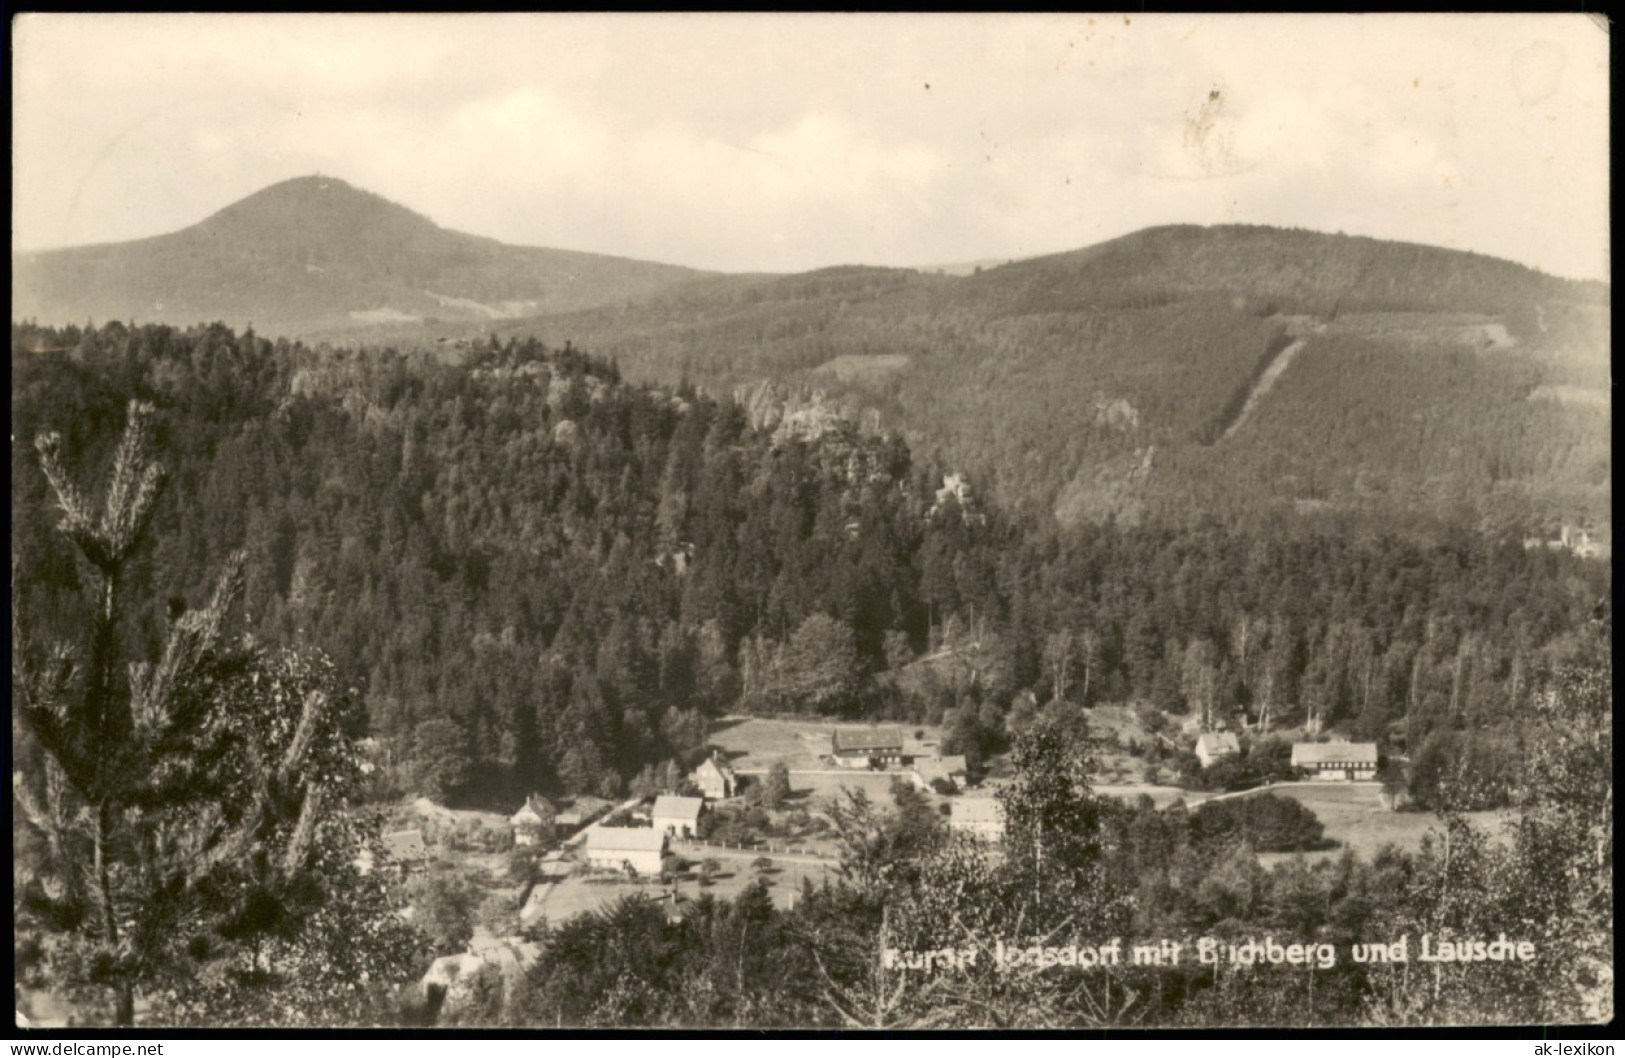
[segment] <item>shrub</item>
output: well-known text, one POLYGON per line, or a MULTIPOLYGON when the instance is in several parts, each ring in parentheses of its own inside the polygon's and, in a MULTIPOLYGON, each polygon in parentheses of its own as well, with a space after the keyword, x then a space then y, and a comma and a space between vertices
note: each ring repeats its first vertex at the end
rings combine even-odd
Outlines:
POLYGON ((480 897, 479 887, 464 873, 453 869, 437 868, 414 878, 407 890, 415 912, 413 922, 430 938, 438 954, 451 954, 463 951, 472 935, 476 908, 480 897))
POLYGON ((494 937, 505 938, 518 934, 520 908, 513 897, 505 893, 495 892, 488 895, 480 905, 476 915, 476 923, 485 927, 494 937))
POLYGON ((542 846, 516 846, 508 852, 506 860, 507 873, 510 880, 523 887, 535 884, 541 877, 541 861, 543 854, 542 846))
POLYGON ((1270 793, 1202 803, 1192 816, 1192 839, 1196 844, 1219 848, 1246 841, 1258 852, 1311 851, 1335 846, 1324 834, 1324 826, 1314 813, 1296 800, 1270 793))

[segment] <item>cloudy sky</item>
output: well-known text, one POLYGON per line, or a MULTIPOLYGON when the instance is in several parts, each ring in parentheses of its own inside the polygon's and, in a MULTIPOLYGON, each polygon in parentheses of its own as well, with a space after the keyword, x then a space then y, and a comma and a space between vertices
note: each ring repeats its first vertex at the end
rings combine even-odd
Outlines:
POLYGON ((922 266, 1072 249, 1157 223, 1264 223, 1407 239, 1508 257, 1564 276, 1608 276, 1607 33, 1586 16, 926 16, 500 15, 416 16, 30 14, 15 23, 13 247, 29 249, 129 239, 179 229, 274 181, 320 171, 414 208, 444 226, 519 243, 604 252, 718 269, 792 271, 843 262, 922 266))

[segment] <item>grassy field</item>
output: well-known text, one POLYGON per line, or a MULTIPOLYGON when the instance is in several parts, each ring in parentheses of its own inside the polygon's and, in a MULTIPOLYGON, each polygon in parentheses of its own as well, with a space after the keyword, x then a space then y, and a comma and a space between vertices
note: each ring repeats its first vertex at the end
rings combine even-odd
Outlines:
POLYGON ((1094 791, 1103 796, 1113 797, 1131 803, 1142 795, 1151 797, 1156 808, 1163 809, 1177 801, 1182 800, 1189 806, 1193 806, 1211 795, 1186 790, 1179 787, 1166 785, 1118 784, 1094 785, 1094 791))
POLYGON ((837 726, 846 729, 872 729, 877 726, 891 726, 903 731, 905 755, 926 756, 935 754, 940 732, 926 725, 895 724, 890 725, 837 724, 830 720, 813 721, 737 716, 728 716, 717 720, 708 735, 709 744, 723 751, 736 771, 764 771, 775 763, 784 763, 791 771, 828 770, 835 767, 828 757, 831 751, 831 736, 837 726))
MULTIPOLYGON (((720 899, 735 899, 758 875, 750 865, 757 853, 735 858, 718 856, 721 866, 711 885, 702 887, 692 873, 671 886, 654 881, 633 882, 605 877, 583 876, 566 878, 552 886, 534 907, 552 923, 560 923, 578 914, 597 910, 624 896, 640 893, 659 899, 674 887, 682 896, 694 899, 705 893, 720 899)), ((788 908, 806 878, 816 886, 834 878, 835 864, 831 861, 814 862, 809 858, 796 861, 770 855, 774 865, 763 876, 774 904, 781 909, 788 908)), ((685 853, 685 857, 696 863, 701 855, 685 853)))
POLYGON ((886 805, 891 805, 890 788, 894 778, 907 775, 906 771, 873 772, 853 771, 848 773, 834 774, 791 774, 790 779, 792 794, 792 806, 800 804, 813 811, 838 796, 842 788, 862 789, 871 801, 886 805), (794 796, 805 791, 805 801, 794 796))
MULTIPOLYGON (((1339 842, 1339 849, 1309 854, 1312 859, 1337 857, 1346 847, 1368 860, 1385 845, 1392 844, 1405 851, 1414 852, 1420 847, 1424 834, 1442 830, 1438 818, 1428 812, 1390 811, 1382 802, 1379 785, 1374 783, 1327 783, 1276 787, 1274 792, 1297 800, 1313 811, 1325 826, 1326 836, 1339 842)), ((1468 820, 1495 839, 1506 836, 1508 816, 1498 812, 1467 813, 1468 820)), ((1261 862, 1268 866, 1292 854, 1261 854, 1261 862)))
POLYGON ((830 752, 830 735, 834 725, 824 722, 806 722, 766 718, 729 716, 716 721, 709 734, 707 742, 723 751, 735 769, 750 770, 765 770, 775 763, 783 763, 793 771, 831 767, 821 757, 830 752))

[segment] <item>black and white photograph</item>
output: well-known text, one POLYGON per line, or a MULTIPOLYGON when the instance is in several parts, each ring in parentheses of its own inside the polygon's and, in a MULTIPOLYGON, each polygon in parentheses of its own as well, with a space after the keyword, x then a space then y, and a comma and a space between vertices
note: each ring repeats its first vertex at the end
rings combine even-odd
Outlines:
POLYGON ((1614 1020, 1610 133, 1610 23, 1579 11, 1543 14, 48 13, 11 16, 11 746, 15 1034, 344 1031, 807 1033, 1344 1031, 1603 1030, 1614 1020))

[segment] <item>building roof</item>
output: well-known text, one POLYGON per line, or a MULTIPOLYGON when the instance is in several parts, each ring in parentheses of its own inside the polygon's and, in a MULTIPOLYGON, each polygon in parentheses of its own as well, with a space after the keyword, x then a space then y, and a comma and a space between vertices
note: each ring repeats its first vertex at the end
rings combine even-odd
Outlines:
POLYGON ((1001 805, 995 798, 987 797, 951 799, 951 822, 958 824, 974 824, 1002 823, 1003 819, 1001 805))
POLYGON ((1210 756, 1222 754, 1235 754, 1240 752, 1239 742, 1232 732, 1211 732, 1200 735, 1197 741, 1196 748, 1199 753, 1204 751, 1210 756))
POLYGON ((733 769, 726 762, 710 756, 695 769, 696 773, 709 768, 726 777, 734 777, 733 769))
POLYGON ((421 831, 413 829, 385 833, 380 837, 385 850, 390 857, 398 861, 423 859, 428 854, 421 831))
POLYGON ((654 818, 697 820, 704 804, 703 798, 662 795, 656 798, 650 815, 654 818))
POLYGON ((562 808, 555 816, 555 825, 565 827, 575 827, 603 812, 614 807, 614 802, 584 794, 575 796, 565 803, 568 807, 562 808))
POLYGON ((831 739, 835 752, 848 751, 889 750, 901 751, 903 744, 903 737, 900 727, 881 727, 872 729, 836 729, 831 739))
POLYGON ((646 827, 631 828, 621 827, 599 827, 588 832, 586 846, 589 851, 620 852, 634 852, 663 851, 666 844, 666 835, 663 831, 646 827))
POLYGON ((1296 766, 1329 764, 1364 765, 1375 765, 1378 760, 1378 746, 1369 742, 1361 743, 1335 742, 1331 743, 1295 743, 1292 748, 1291 765, 1296 766))

